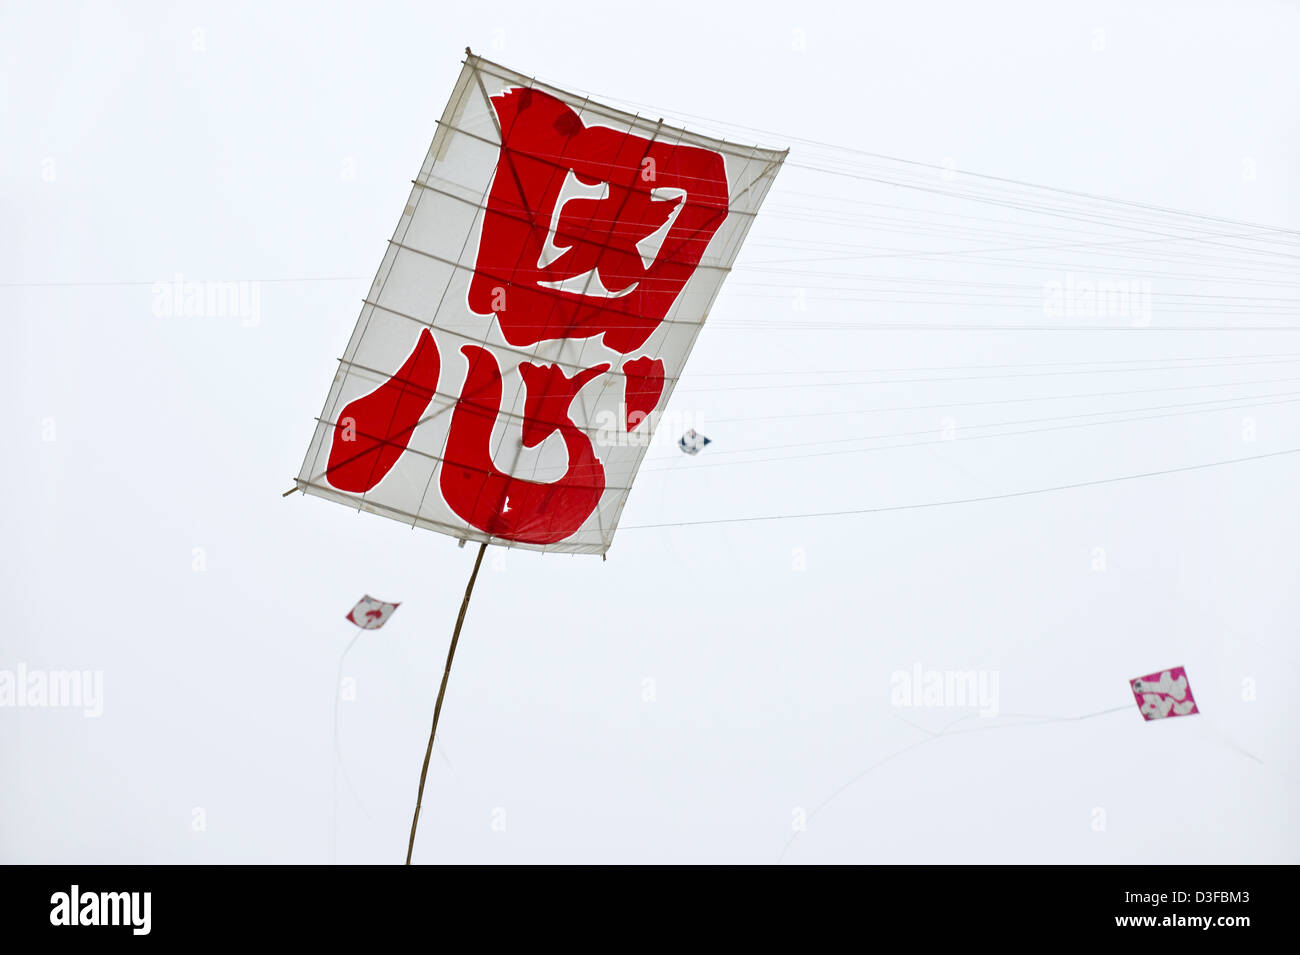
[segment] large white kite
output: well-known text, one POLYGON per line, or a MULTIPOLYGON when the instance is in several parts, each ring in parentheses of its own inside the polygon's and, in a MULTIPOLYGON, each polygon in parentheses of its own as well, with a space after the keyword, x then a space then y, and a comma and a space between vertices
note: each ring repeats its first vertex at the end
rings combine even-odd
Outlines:
POLYGON ((739 146, 645 119, 542 84, 469 54, 346 348, 298 477, 298 490, 459 538, 544 550, 596 554, 608 550, 640 461, 716 295, 783 160, 786 152, 739 146))

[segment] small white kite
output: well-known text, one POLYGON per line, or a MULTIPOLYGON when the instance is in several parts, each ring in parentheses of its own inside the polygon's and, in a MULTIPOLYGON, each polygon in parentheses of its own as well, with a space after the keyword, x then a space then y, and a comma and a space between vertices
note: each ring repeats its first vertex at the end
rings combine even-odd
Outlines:
POLYGON ((380 628, 398 607, 399 603, 386 603, 366 595, 347 614, 346 619, 361 629, 371 630, 380 628))
POLYGON ((712 441, 712 440, 700 434, 693 429, 690 429, 680 437, 678 444, 682 451, 691 455, 695 455, 712 441))

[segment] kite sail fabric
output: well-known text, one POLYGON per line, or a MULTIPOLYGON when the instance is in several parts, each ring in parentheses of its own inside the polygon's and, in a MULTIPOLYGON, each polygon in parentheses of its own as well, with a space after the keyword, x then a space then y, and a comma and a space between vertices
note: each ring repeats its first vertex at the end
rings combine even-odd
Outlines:
POLYGON ((400 604, 380 601, 366 594, 346 616, 347 620, 362 629, 380 629, 400 604))
POLYGON ((1131 687, 1144 719, 1148 721, 1174 716, 1185 716, 1198 712, 1184 668, 1176 667, 1137 678, 1131 681, 1131 687))
POLYGON ((642 118, 536 82, 469 54, 346 349, 298 477, 297 489, 457 538, 571 553, 603 553, 608 549, 642 458, 707 314, 787 153, 739 146, 642 118))

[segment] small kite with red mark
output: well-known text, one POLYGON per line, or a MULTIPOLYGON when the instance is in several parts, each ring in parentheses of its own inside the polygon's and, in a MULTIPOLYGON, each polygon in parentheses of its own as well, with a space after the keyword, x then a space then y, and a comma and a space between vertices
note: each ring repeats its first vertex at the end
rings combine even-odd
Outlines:
POLYGON ((400 604, 380 601, 366 594, 352 609, 346 616, 347 620, 360 628, 369 630, 380 629, 400 604))

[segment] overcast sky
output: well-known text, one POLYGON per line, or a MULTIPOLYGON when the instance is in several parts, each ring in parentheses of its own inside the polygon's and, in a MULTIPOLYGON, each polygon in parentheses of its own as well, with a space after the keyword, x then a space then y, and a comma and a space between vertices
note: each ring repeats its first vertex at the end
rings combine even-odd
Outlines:
POLYGON ((400 862, 448 639, 474 555, 449 538, 300 495, 285 499, 366 292, 460 68, 464 46, 531 76, 791 154, 697 343, 669 412, 694 417, 713 443, 695 458, 662 443, 650 451, 607 560, 489 549, 452 672, 416 850, 416 862, 1297 862, 1300 507, 1300 455, 1005 500, 841 517, 639 529, 643 525, 932 503, 1139 474, 1300 448, 1297 405, 1281 403, 966 441, 967 426, 1293 392, 1300 331, 1230 330, 1295 319, 1276 308, 1182 309, 1187 295, 1295 296, 1289 258, 1211 248, 1244 265, 1215 287, 1158 275, 1202 272, 1206 263, 1024 252, 1022 267, 877 261, 876 274, 1030 287, 1030 304, 960 295, 839 295, 840 281, 775 272, 845 245, 934 250, 1019 247, 1038 225, 1003 208, 868 181, 886 167, 943 190, 976 181, 945 169, 967 170, 1254 223, 1300 230, 1297 9, 1286 3, 954 3, 522 4, 381 4, 7 3, 0 10, 1 351, 4 356, 4 592, 12 619, 0 634, 0 670, 102 674, 101 716, 72 707, 0 707, 0 862, 400 862), (1038 291, 1079 279, 1136 283, 1150 294, 1150 321, 1123 332, 1078 327, 1107 318, 1045 318, 1038 291), (997 678, 996 717, 968 707, 897 707, 890 677, 919 668, 997 678), (352 629, 343 616, 363 593, 403 603, 384 629, 362 635, 343 669, 356 698, 340 705, 340 758, 352 788, 336 780, 331 684, 352 629), (1146 724, 1127 686, 1131 677, 1185 665, 1201 714, 1146 724), (198 317, 160 306, 157 282, 243 280, 249 300, 231 314, 198 317), (958 234, 959 216, 1008 216, 999 236, 958 234), (1212 359, 1215 367, 1116 372, 1120 364, 1212 359), (896 217, 894 232, 864 233, 849 209, 896 217), (894 166, 812 143, 854 148, 934 165, 894 166), (1017 332, 949 327, 960 323, 1076 326, 1017 332), (993 365, 1001 373, 916 371, 993 365))

